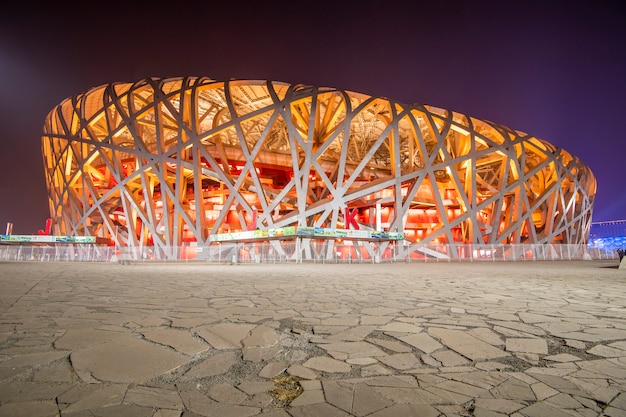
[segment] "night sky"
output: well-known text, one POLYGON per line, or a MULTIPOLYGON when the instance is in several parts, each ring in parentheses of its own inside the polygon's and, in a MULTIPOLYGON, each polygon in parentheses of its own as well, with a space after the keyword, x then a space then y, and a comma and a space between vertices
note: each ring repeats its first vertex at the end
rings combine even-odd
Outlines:
POLYGON ((35 234, 49 217, 41 151, 41 131, 45 117, 52 108, 66 98, 109 82, 133 82, 146 77, 205 76, 215 79, 264 79, 337 88, 396 99, 402 102, 433 105, 520 130, 559 146, 583 160, 593 171, 599 184, 592 221, 626 220, 626 136, 621 125, 626 117, 626 15, 617 1, 575 2, 526 1, 516 2, 428 1, 366 1, 254 2, 180 2, 139 4, 96 2, 89 8, 38 5, 28 2, 3 11, 0 22, 0 233, 4 233, 7 221, 13 222, 14 234, 35 234))

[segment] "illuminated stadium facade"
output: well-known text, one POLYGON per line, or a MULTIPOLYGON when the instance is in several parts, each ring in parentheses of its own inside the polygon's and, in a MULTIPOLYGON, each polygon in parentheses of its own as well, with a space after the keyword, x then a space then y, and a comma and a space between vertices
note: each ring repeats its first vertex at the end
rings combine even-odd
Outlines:
POLYGON ((42 149, 54 235, 110 237, 118 246, 151 247, 165 255, 174 247, 189 245, 210 245, 212 236, 248 230, 270 230, 292 226, 402 232, 407 251, 425 245, 552 243, 584 245, 589 233, 596 181, 588 167, 568 152, 530 135, 462 114, 425 105, 411 104, 337 89, 285 84, 281 82, 241 80, 217 81, 206 78, 184 77, 108 84, 67 99, 48 113, 43 130, 42 149))

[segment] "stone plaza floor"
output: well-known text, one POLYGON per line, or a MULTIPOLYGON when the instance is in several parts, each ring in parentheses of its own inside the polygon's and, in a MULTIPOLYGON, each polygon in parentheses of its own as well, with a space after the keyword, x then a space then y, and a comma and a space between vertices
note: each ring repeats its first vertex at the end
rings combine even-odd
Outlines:
POLYGON ((626 270, 617 269, 618 260, 599 261, 352 264, 263 264, 237 265, 150 263, 126 265, 111 263, 0 262, 0 417, 133 417, 262 416, 266 417, 527 416, 626 416, 626 270))

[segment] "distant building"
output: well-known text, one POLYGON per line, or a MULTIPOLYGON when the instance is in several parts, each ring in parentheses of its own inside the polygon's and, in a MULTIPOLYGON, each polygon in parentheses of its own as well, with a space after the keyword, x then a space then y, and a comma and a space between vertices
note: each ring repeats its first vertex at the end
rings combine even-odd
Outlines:
POLYGON ((618 249, 626 249, 626 220, 613 220, 615 221, 593 222, 592 221, 588 245, 590 249, 593 249, 608 252, 614 252, 618 249))
POLYGON ((180 77, 103 85, 64 100, 47 115, 43 129, 42 148, 54 234, 95 236, 114 239, 119 246, 154 246, 157 251, 192 243, 199 245, 210 244, 210 235, 256 229, 269 229, 292 226, 403 232, 405 247, 441 244, 453 249, 456 244, 483 244, 560 243, 580 246, 587 243, 596 188, 595 176, 583 162, 565 150, 520 131, 452 111, 337 89, 286 84, 281 82, 240 80, 216 81, 208 78, 180 77))

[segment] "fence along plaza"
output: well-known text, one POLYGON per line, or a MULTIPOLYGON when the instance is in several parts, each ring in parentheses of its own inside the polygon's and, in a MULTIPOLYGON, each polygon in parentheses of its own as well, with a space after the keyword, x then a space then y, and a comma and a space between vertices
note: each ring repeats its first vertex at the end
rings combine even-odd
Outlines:
POLYGON ((169 257, 160 257, 160 252, 151 247, 120 248, 90 244, 41 244, 37 245, 7 244, 0 245, 0 261, 52 261, 107 262, 125 261, 132 262, 183 262, 206 263, 293 263, 306 262, 331 263, 426 262, 481 262, 556 261, 606 259, 618 259, 617 252, 585 247, 579 245, 547 244, 494 245, 482 244, 448 245, 444 244, 426 245, 417 248, 407 245, 402 241, 371 241, 334 239, 318 240, 303 238, 299 240, 245 241, 226 241, 204 246, 188 246, 174 247, 169 257))

